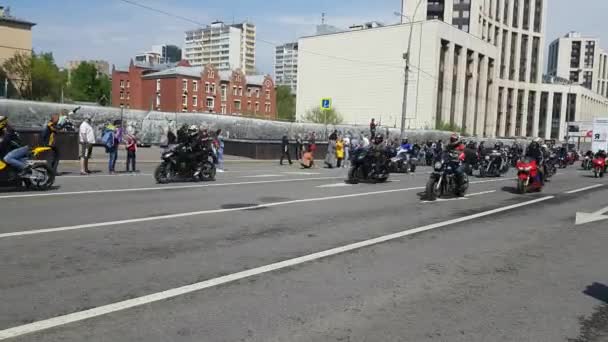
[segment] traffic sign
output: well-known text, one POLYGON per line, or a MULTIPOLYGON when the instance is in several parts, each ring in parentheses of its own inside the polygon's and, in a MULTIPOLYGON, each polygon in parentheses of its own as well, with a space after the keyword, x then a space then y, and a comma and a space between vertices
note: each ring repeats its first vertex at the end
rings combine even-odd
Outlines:
POLYGON ((321 110, 331 110, 332 106, 332 99, 330 98, 324 98, 322 99, 321 100, 321 110))

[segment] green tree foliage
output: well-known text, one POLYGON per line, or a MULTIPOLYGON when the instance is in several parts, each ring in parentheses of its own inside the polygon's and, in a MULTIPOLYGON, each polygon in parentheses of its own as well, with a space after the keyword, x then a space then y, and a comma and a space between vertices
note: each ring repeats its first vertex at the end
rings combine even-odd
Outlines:
POLYGON ((16 91, 17 94, 9 92, 9 97, 17 97, 32 100, 59 101, 61 97, 61 90, 67 80, 65 72, 60 71, 55 62, 52 53, 29 54, 27 53, 17 53, 2 64, 2 73, 8 75, 12 85, 16 91))
POLYGON ((19 94, 8 95, 12 97, 19 97, 28 99, 31 97, 32 87, 31 88, 32 80, 32 57, 27 53, 17 53, 5 61, 2 65, 3 72, 8 76, 9 80, 19 94))
POLYGON ((436 130, 443 131, 447 131, 451 132, 462 133, 463 129, 455 124, 451 123, 447 123, 442 121, 437 125, 436 130))
POLYGON ((70 75, 69 94, 71 99, 75 101, 96 102, 102 104, 106 104, 108 99, 110 99, 111 87, 111 83, 107 75, 99 74, 94 64, 83 62, 77 68, 72 71, 70 75))
POLYGON ((323 110, 319 107, 317 107, 309 111, 305 115, 303 120, 314 123, 327 124, 334 125, 343 123, 343 119, 342 115, 333 108, 329 110, 323 110))
POLYGON ((296 118, 296 100, 295 96, 291 94, 291 89, 287 86, 278 86, 276 89, 276 95, 278 118, 280 120, 294 122, 296 118))

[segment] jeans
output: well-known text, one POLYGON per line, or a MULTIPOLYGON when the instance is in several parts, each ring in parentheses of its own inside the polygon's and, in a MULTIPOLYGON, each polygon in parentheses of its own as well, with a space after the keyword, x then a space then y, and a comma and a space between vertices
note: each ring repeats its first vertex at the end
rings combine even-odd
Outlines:
POLYGON ((55 146, 51 146, 51 148, 53 152, 53 157, 51 163, 51 167, 56 173, 57 171, 58 165, 60 158, 59 152, 57 148, 55 146))
POLYGON ((218 150, 217 156, 218 162, 218 167, 221 171, 222 170, 224 169, 224 149, 221 145, 218 150))
POLYGON ((27 166, 24 160, 26 158, 29 151, 29 146, 24 146, 13 150, 4 156, 4 161, 11 166, 19 171, 23 170, 27 166))
POLYGON ((109 168, 109 172, 113 172, 115 171, 115 167, 116 161, 118 155, 118 151, 116 147, 114 147, 109 149, 108 148, 109 160, 108 166, 109 168))
POLYGON ((130 169, 130 165, 131 167, 131 171, 133 171, 133 173, 136 169, 136 151, 127 151, 126 171, 128 172, 130 169))

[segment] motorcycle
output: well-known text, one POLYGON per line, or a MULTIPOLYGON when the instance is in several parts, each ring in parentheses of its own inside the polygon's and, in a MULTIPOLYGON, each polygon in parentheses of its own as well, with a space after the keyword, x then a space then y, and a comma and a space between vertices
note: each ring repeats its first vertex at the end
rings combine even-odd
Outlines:
POLYGON ((516 166, 518 174, 517 186, 517 190, 519 194, 525 194, 526 192, 537 191, 542 191, 542 184, 538 178, 537 180, 538 170, 538 166, 536 160, 532 160, 527 158, 526 159, 518 161, 516 166))
POLYGON ((402 150, 397 151, 397 155, 391 158, 389 164, 389 168, 390 172, 401 173, 406 173, 415 172, 416 168, 417 158, 413 156, 408 156, 409 152, 402 150))
POLYGON ((346 182, 350 184, 357 184, 361 181, 368 181, 376 183, 382 183, 387 181, 389 177, 389 168, 390 156, 387 150, 384 151, 386 161, 379 166, 379 173, 377 170, 377 163, 381 162, 374 156, 370 147, 361 147, 352 152, 351 159, 351 166, 348 172, 348 177, 346 182))
POLYGON ((585 156, 581 164, 583 170, 591 170, 593 165, 592 163, 592 159, 588 156, 585 156))
POLYGON ((593 161, 593 170, 595 178, 603 178, 606 171, 606 159, 604 158, 594 158, 593 161))
POLYGON ((456 169, 461 166, 464 154, 457 152, 452 152, 450 153, 446 153, 443 158, 437 160, 433 166, 434 170, 431 174, 426 186, 426 198, 430 201, 435 201, 436 199, 448 194, 452 194, 463 198, 468 188, 469 182, 467 174, 463 172, 463 183, 459 186, 456 177, 457 179, 456 169))
POLYGON ((507 163, 503 154, 499 151, 493 150, 481 160, 480 167, 480 178, 489 177, 498 177, 507 172, 509 167, 508 163, 507 163))
POLYGON ((565 156, 561 156, 558 158, 558 162, 559 168, 561 168, 563 169, 567 167, 569 163, 567 157, 565 156))
POLYGON ((26 162, 32 171, 27 174, 21 176, 18 171, 13 168, 0 159, 0 184, 3 186, 10 186, 19 187, 24 186, 28 189, 38 190, 40 191, 49 189, 53 186, 55 178, 55 174, 52 168, 48 165, 46 160, 34 160, 45 152, 51 151, 51 147, 34 147, 28 154, 26 162))
POLYGON ((157 167, 154 173, 155 180, 160 184, 181 180, 206 181, 215 181, 216 169, 215 163, 216 157, 210 147, 205 148, 201 151, 193 152, 190 147, 180 144, 163 153, 161 157, 162 161, 157 167))

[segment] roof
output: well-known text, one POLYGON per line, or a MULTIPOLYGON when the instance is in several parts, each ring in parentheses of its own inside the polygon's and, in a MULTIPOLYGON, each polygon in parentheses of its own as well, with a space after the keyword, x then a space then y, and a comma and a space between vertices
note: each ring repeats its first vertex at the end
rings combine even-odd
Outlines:
POLYGON ((190 67, 176 66, 178 67, 167 68, 163 70, 145 75, 144 78, 156 78, 176 75, 194 77, 200 77, 204 67, 190 67))
POLYGON ((262 86, 263 84, 265 79, 265 75, 249 75, 251 76, 246 76, 247 84, 256 85, 262 86))
POLYGON ((34 26, 37 24, 28 21, 12 17, 2 16, 0 16, 0 22, 5 22, 14 24, 23 25, 30 27, 34 26))

